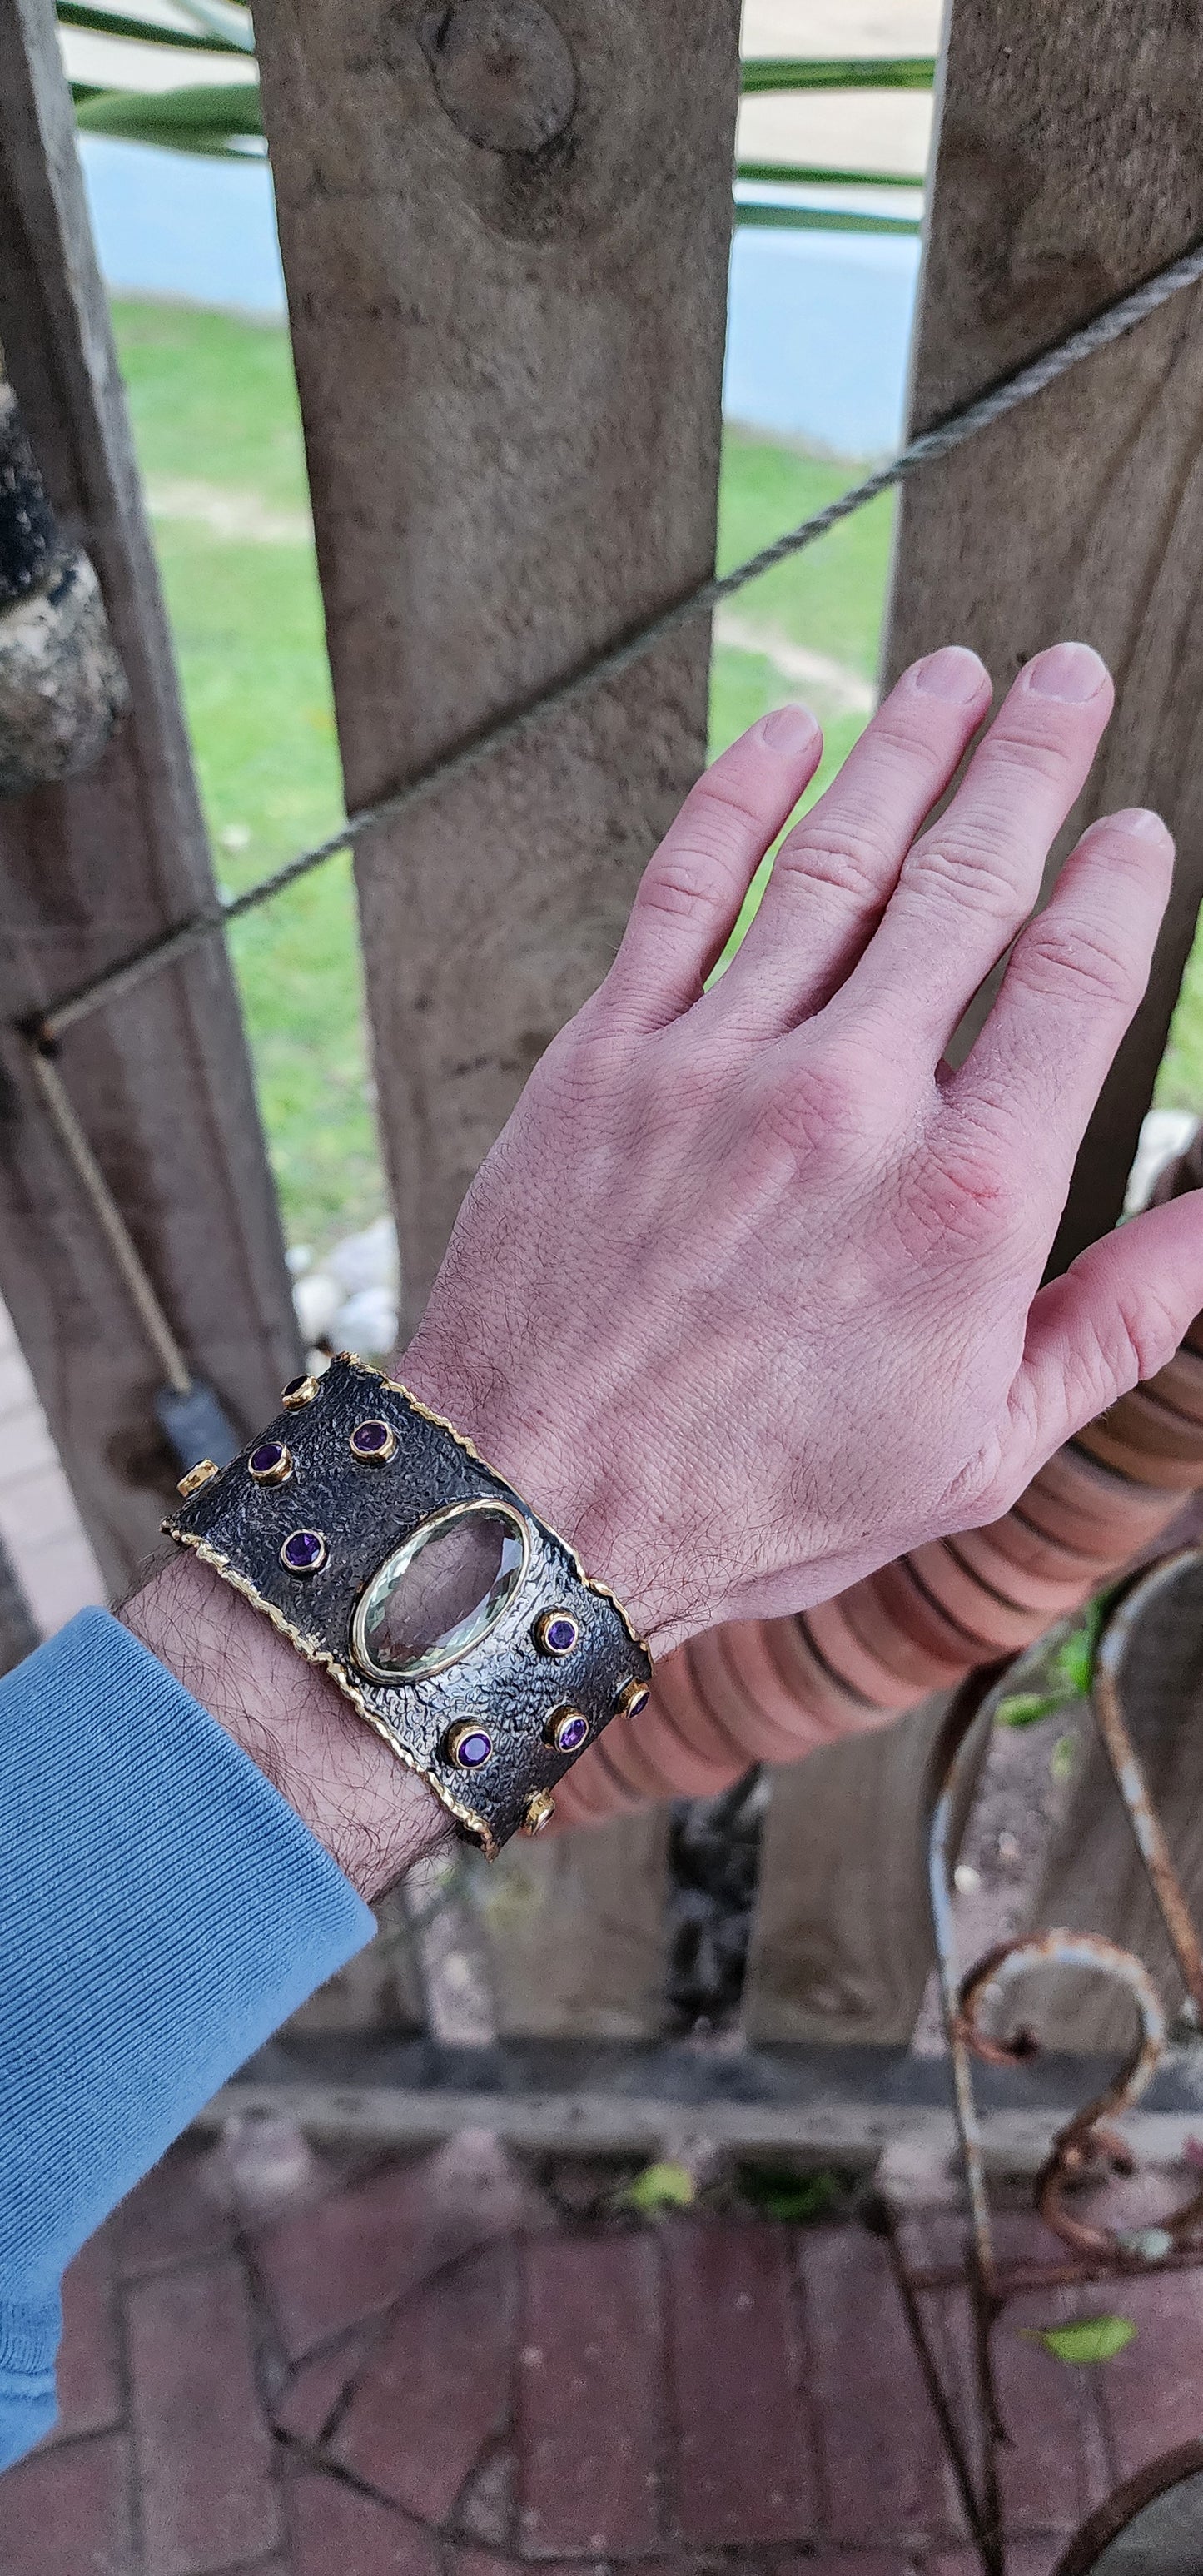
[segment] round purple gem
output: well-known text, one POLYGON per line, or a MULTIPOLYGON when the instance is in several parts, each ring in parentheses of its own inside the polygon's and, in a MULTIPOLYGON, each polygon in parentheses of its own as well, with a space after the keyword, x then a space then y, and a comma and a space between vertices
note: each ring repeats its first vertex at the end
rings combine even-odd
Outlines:
POLYGON ((283 1443, 270 1441, 261 1444, 250 1454, 249 1465, 251 1473, 259 1477, 269 1477, 280 1467, 287 1453, 283 1443))
POLYGON ((568 1653, 575 1646, 577 1638, 576 1622, 565 1614, 548 1620, 545 1632, 546 1643, 554 1653, 568 1653))
POLYGON ((290 1379, 282 1390, 282 1400, 286 1402, 296 1397, 306 1390, 311 1383, 307 1372, 290 1379))
POLYGON ((486 1765, 492 1757, 493 1747, 491 1736, 482 1728, 474 1728, 460 1736, 455 1745, 454 1759, 460 1767, 471 1770, 486 1765))
POLYGON ((374 1456, 388 1448, 391 1436, 389 1426, 381 1420, 370 1420, 357 1425, 351 1437, 351 1445, 356 1452, 364 1456, 374 1456))
POLYGON ((324 1562, 326 1555, 326 1541, 317 1531, 301 1529, 293 1532, 285 1540, 280 1550, 281 1560, 290 1571, 298 1574, 316 1571, 324 1562))
POLYGON ((589 1727, 587 1718, 581 1713, 577 1712, 561 1719, 555 1727, 555 1746, 561 1753, 570 1754, 578 1751, 588 1735, 589 1727))

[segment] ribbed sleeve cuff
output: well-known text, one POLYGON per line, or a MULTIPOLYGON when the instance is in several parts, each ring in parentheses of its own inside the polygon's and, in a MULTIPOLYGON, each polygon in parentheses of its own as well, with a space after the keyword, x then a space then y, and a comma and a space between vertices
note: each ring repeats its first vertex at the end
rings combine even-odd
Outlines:
MULTIPOLYGON (((15 2318, 42 2313, 51 2336, 58 2277, 73 2253, 218 2088, 294 2009, 374 1935, 373 1916, 296 1814, 218 1724, 115 1619, 87 1610, 0 1684, 0 1923, 3 1929, 0 2022, 0 2374, 15 2318)), ((24 2348, 15 2370, 28 2404, 53 2353, 24 2348)))

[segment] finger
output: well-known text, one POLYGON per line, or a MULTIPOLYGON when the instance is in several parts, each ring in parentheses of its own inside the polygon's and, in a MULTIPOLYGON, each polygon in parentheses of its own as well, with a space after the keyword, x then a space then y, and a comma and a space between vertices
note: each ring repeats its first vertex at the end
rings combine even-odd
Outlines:
POLYGON ((1064 1275, 1041 1290, 1031 1308, 1023 1362, 1013 1392, 1013 1409, 1030 1429, 1034 1464, 1039 1464, 1126 1391, 1167 1364, 1203 1304, 1203 1191, 1195 1191, 1140 1216, 1083 1252, 1064 1275))
POLYGON ((618 954, 603 987, 604 1006, 644 1029, 666 1025, 701 996, 706 978, 731 933, 756 870, 819 764, 823 740, 815 718, 802 706, 788 706, 764 716, 712 764, 691 792, 644 873, 618 954))
POLYGON ((819 1009, 853 966, 878 923, 912 840, 950 780, 990 702, 990 678, 975 653, 951 645, 912 666, 897 683, 854 747, 832 786, 790 833, 775 858, 766 893, 737 955, 708 1000, 708 1010, 773 1035, 819 1009))
POLYGON ((946 813, 910 850, 878 931, 845 987, 839 1008, 897 1023, 903 1013, 910 1042, 929 1062, 942 1053, 978 986, 997 962, 1036 901, 1049 848, 1082 789, 1112 705, 1113 693, 1104 663, 1088 646, 1068 643, 1037 656, 1023 671, 979 747, 946 813))
POLYGON ((1038 1135, 1041 1153, 1031 1163, 1032 1183, 1058 1212, 1063 1204, 1078 1147, 1114 1054, 1143 993, 1172 878, 1174 843, 1159 816, 1134 808, 1102 820, 1084 834, 1065 865, 1047 907, 1020 934, 994 1006, 965 1063, 944 1085, 945 1105, 1010 1130, 1022 1150, 1038 1135))

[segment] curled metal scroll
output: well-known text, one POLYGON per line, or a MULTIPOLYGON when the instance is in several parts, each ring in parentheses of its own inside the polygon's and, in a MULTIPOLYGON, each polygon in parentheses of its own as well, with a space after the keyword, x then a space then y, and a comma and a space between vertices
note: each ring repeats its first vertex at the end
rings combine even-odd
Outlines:
MULTIPOLYGON (((1131 2171, 1133 2161, 1122 2138, 1104 2125, 1139 2101, 1163 2056, 1167 2035, 1164 2008, 1151 1976, 1138 1957, 1096 1934, 1056 1929, 998 1945, 962 1977, 957 1954, 952 1871, 957 1820, 969 1803, 979 1757, 975 1721, 998 1685, 1000 1667, 970 1675, 951 1706, 945 1743, 951 1747, 933 1805, 928 1848, 929 1893, 971 2235, 968 2267, 981 2432, 980 2476, 975 2480, 958 2441, 955 2464, 981 2561, 989 2576, 1001 2576, 1005 2558, 998 2462, 1006 2436, 993 2365, 992 2333, 1007 2296, 995 2254, 972 2069, 973 2057, 1004 2064, 1030 2061, 1035 2045, 1027 2033, 1005 2041, 984 2028, 978 2016, 987 1993, 1005 1994, 1023 1975, 1052 1966, 1087 1969, 1121 1984, 1134 2006, 1138 2028, 1128 2057, 1104 2092, 1080 2109, 1059 2131, 1035 2186, 1036 2205, 1049 2227, 1074 2251, 1083 2278, 1091 2271, 1148 2271, 1172 2253, 1180 2260, 1203 2259, 1203 2185, 1156 2229, 1127 2234, 1089 2224, 1066 2205, 1066 2193, 1096 2162, 1131 2171)), ((1096 1654, 1091 1707, 1199 2027, 1203 2028, 1203 1952, 1122 1710, 1121 1686, 1124 1657, 1140 1622, 1186 1569, 1199 1567, 1203 1552, 1193 1548, 1166 1558, 1136 1580, 1107 1616, 1096 1654)), ((899 2279, 929 2378, 935 2371, 910 2283, 899 2279)))
MULTIPOLYGON (((1166 2046, 1165 2015, 1155 1986, 1142 1961, 1099 1935, 1057 1929, 1001 1944, 960 1979, 950 1885, 951 1835, 968 1767, 976 1757, 970 1731, 993 1677, 979 1677, 977 1687, 961 1693, 951 1720, 955 1745, 935 1802, 929 1841, 929 1882, 946 2028, 953 2067, 954 2099, 972 2224, 976 2267, 987 2298, 997 2292, 997 2276, 970 2062, 971 2053, 994 2064, 1026 2062, 1033 2052, 1030 2037, 1008 2043, 986 2032, 977 2016, 987 1990, 1004 1991, 1026 1973, 1053 1966, 1085 1968, 1122 1984, 1134 2004, 1139 2025, 1132 2052, 1103 2094, 1078 2111, 1058 2134, 1036 2185, 1037 2206, 1050 2227, 1075 2250, 1126 2269, 1148 2268, 1161 2258, 1121 2232, 1089 2225, 1066 2207, 1064 2193, 1095 2160, 1106 2157, 1114 2169, 1131 2169, 1124 2143, 1101 2125, 1134 2106, 1148 2086, 1166 2046)), ((1091 1704, 1152 1890, 1196 2014, 1203 2024, 1203 1954, 1121 1706, 1123 1660, 1139 1624, 1185 1571, 1199 1566, 1200 1552, 1192 1548, 1164 1559, 1134 1583, 1105 1621, 1096 1656, 1091 1704)), ((1156 2233, 1177 2247, 1187 2243, 1203 2224, 1202 2186, 1186 2203, 1165 2217, 1156 2233)))

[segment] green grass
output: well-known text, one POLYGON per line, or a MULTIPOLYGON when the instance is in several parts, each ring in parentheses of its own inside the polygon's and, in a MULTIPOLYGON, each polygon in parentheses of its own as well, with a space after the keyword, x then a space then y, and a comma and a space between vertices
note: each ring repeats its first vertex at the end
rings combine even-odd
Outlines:
MULTIPOLYGON (((140 461, 151 495, 155 536, 204 804, 221 884, 233 892, 328 830, 341 814, 341 786, 288 338, 283 330, 188 308, 119 300, 113 314, 140 461), (232 513, 224 531, 211 523, 214 503, 232 513)), ((288 1237, 320 1248, 385 1205, 372 1107, 350 861, 341 857, 235 929, 231 941, 288 1237)), ((802 694, 825 722, 826 754, 810 797, 823 788, 866 720, 780 668, 781 647, 800 646, 870 683, 874 673, 890 543, 891 503, 883 499, 741 596, 734 612, 762 650, 719 642, 713 663, 712 748, 719 750, 769 707, 802 694)), ((854 470, 734 432, 727 439, 722 485, 721 562, 730 565, 842 489, 854 470)))

